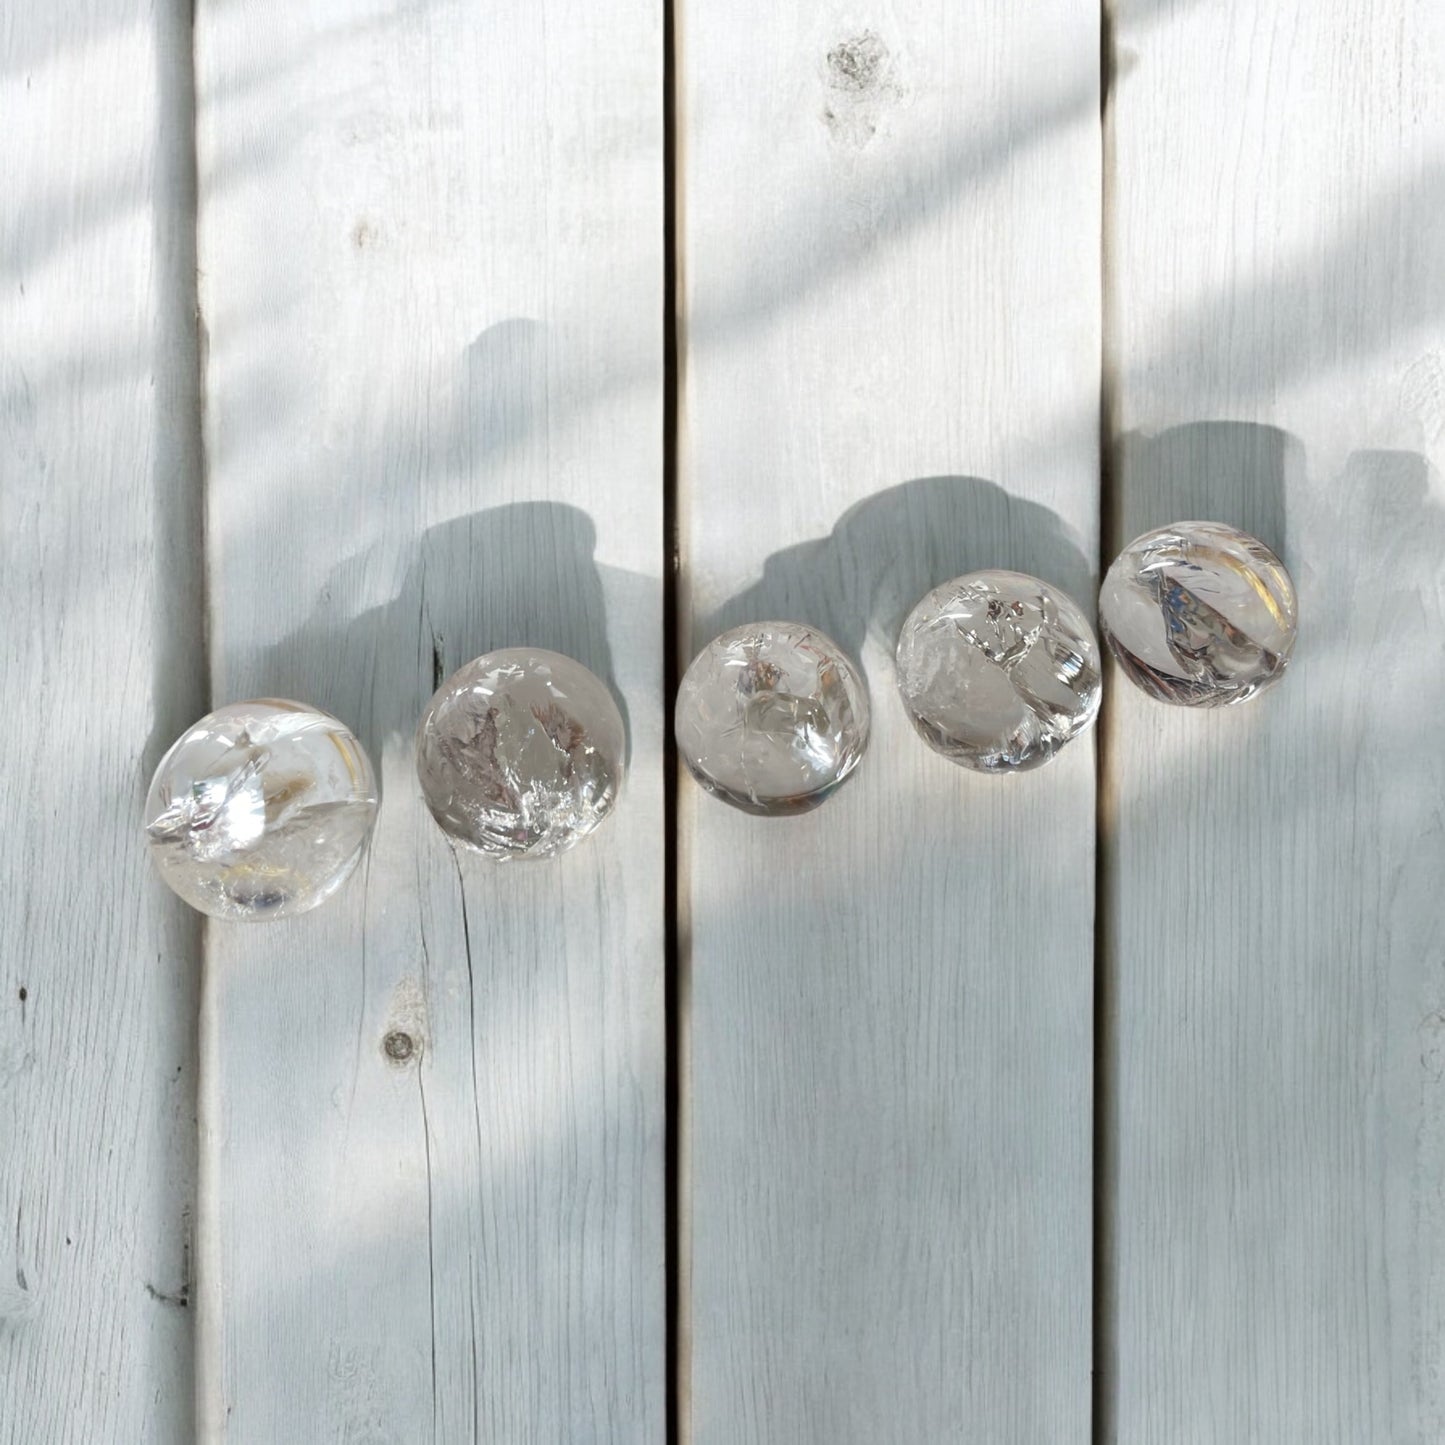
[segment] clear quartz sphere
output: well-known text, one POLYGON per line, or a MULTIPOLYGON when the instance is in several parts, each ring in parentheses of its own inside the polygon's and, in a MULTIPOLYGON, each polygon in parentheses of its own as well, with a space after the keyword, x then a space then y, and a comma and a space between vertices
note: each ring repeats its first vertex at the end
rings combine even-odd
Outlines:
POLYGON ((541 649, 515 648, 493 651, 466 664, 443 683, 424 712, 417 733, 417 771, 428 807, 443 830, 460 843, 495 860, 550 858, 569 850, 596 829, 616 804, 625 772, 626 730, 618 705, 604 682, 575 659, 541 649))
POLYGON ((1108 570, 1100 594, 1100 627, 1112 653, 1128 677, 1149 696, 1174 705, 1213 707, 1246 701, 1277 681, 1286 668, 1296 636, 1297 608, 1293 581, 1277 556, 1259 540, 1232 527, 1213 522, 1181 522, 1143 534, 1122 551, 1108 570))
POLYGON ((967 768, 992 773, 1022 772, 1045 764, 1068 742, 1093 724, 1101 701, 1101 672, 1098 645, 1085 615, 1069 597, 1035 577, 1003 569, 970 573, 935 588, 916 605, 902 627, 896 654, 898 682, 904 705, 917 732, 935 751, 967 768))
POLYGON ((216 918, 251 921, 282 918, 310 910, 334 894, 352 873, 365 850, 377 811, 378 795, 373 769, 357 738, 338 719, 307 705, 287 700, 263 699, 224 706, 200 720, 169 749, 156 770, 144 808, 150 851, 163 880, 190 905, 216 918))
POLYGON ((869 735, 870 711, 866 686, 856 665, 826 635, 798 622, 766 622, 736 627, 718 636, 693 659, 682 680, 676 701, 675 732, 680 754, 703 789, 747 812, 762 815, 784 815, 805 811, 820 804, 852 774, 864 755, 869 735))

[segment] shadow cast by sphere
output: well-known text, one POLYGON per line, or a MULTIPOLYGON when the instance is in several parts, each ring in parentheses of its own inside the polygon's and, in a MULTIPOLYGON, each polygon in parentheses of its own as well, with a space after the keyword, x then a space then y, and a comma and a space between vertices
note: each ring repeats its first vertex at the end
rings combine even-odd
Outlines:
POLYGON ((1204 421, 1174 427, 1154 435, 1138 431, 1125 434, 1117 443, 1117 463, 1124 503, 1118 517, 1118 535, 1109 539, 1112 555, 1141 533, 1177 522, 1191 520, 1225 522, 1254 535, 1284 559, 1286 550, 1286 496, 1289 489, 1304 484, 1305 452, 1298 439, 1277 427, 1228 421, 1204 421))
POLYGON ((961 574, 985 568, 1001 568, 1033 574, 1061 588, 1092 615, 1094 599, 1091 565, 1064 522, 1047 507, 1015 497, 994 483, 975 477, 942 475, 911 480, 882 491, 849 509, 827 537, 778 551, 767 559, 761 579, 729 600, 694 627, 694 648, 729 627, 762 620, 796 620, 823 629, 857 661, 870 634, 890 652, 910 608, 931 588, 961 574))
POLYGON ((627 724, 626 701, 615 683, 607 630, 603 580, 594 556, 596 529, 587 513, 562 503, 520 501, 460 517, 427 530, 417 542, 411 563, 388 602, 356 611, 356 600, 367 593, 378 549, 368 550, 333 571, 310 617, 297 630, 258 657, 254 674, 266 692, 306 700, 347 721, 375 758, 389 737, 410 735, 431 695, 446 676, 472 658, 500 647, 530 646, 558 652, 582 662, 608 684, 627 724))

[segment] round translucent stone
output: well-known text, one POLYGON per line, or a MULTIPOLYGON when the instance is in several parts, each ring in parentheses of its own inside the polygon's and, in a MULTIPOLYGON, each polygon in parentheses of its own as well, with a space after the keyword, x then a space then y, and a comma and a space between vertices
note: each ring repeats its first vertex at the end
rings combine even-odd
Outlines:
POLYGON ((146 800, 145 816, 152 857, 164 881, 190 905, 216 918, 263 921, 293 915, 315 907, 337 891, 354 870, 365 849, 377 810, 378 794, 372 767, 357 738, 335 717, 294 701, 266 699, 227 705, 201 719, 174 744, 158 765, 146 800))
POLYGON ((865 753, 871 720, 866 686, 855 664, 826 635, 797 622, 765 622, 733 628, 711 641, 690 664, 680 685, 674 714, 678 750, 703 789, 749 813, 772 816, 800 812, 820 804, 852 774, 865 753))
POLYGON ((965 767, 991 773, 1024 771, 1047 763, 1066 743, 1093 724, 1100 704, 1101 677, 1099 649, 1087 619, 1072 599, 1035 577, 1010 571, 992 570, 967 574, 932 590, 917 604, 903 626, 896 652, 899 689, 914 728, 933 749, 965 767))
POLYGON ((417 734, 417 768, 426 803, 440 827, 458 842, 497 861, 549 858, 567 851, 595 830, 616 804, 625 771, 626 733, 622 715, 607 685, 580 663, 563 655, 539 649, 515 648, 493 651, 466 664, 443 683, 423 714, 417 734))
POLYGON ((1182 522, 1144 534, 1125 548, 1107 571, 1100 597, 1100 627, 1113 654, 1128 677, 1150 696, 1167 703, 1211 707, 1246 701, 1278 680, 1287 665, 1296 635, 1297 610, 1293 583, 1279 558, 1255 537, 1221 523, 1182 522))

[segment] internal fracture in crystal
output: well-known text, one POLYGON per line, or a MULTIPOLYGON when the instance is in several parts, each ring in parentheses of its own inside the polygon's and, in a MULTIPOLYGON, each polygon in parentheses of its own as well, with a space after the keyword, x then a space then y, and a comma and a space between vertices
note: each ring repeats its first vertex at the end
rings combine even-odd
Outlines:
POLYGON ((1288 664, 1296 636, 1297 610, 1294 586, 1281 560, 1258 539, 1225 524, 1206 522, 1182 522, 1144 534, 1126 547, 1108 570, 1100 595, 1101 632, 1126 675, 1149 696, 1168 703, 1200 707, 1229 705, 1250 699, 1277 681, 1288 664))
POLYGON ((275 919, 304 912, 333 895, 353 872, 366 847, 379 801, 372 767, 356 737, 338 719, 301 703, 266 698, 223 707, 200 720, 173 745, 157 767, 145 804, 145 823, 151 854, 163 880, 190 905, 214 917, 235 920, 275 919))
POLYGON ((675 732, 679 750, 691 773, 705 790, 749 813, 775 816, 805 811, 821 803, 853 773, 867 749, 870 715, 867 688, 857 667, 829 637, 801 623, 765 622, 736 627, 714 639, 696 656, 683 677, 676 703, 675 732))
POLYGON ((1086 617, 1070 598, 1039 579, 1012 571, 994 570, 969 573, 932 590, 915 607, 902 628, 896 652, 898 686, 907 712, 918 734, 940 754, 968 768, 991 773, 1025 771, 1049 762, 1066 743, 1093 724, 1100 704, 1101 676, 1098 646, 1086 617))
POLYGON ((497 861, 549 858, 569 850, 596 829, 617 803, 625 771, 626 733, 622 715, 608 687, 579 661, 541 649, 514 648, 495 651, 473 660, 448 678, 433 697, 419 724, 416 747, 418 775, 428 807, 441 828, 463 845, 497 861))

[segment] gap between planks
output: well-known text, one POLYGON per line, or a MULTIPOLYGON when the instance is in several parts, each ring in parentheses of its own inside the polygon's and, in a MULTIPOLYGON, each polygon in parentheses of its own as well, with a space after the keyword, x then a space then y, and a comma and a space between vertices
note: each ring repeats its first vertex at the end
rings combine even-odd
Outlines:
POLYGON ((663 345, 663 643, 664 907, 664 1043, 665 1315, 666 1382, 665 1437, 671 1443, 690 1438, 686 1265, 689 1235, 687 1230, 686 1035, 688 987, 685 910, 682 905, 687 875, 680 852, 680 791, 673 723, 676 692, 683 667, 681 532, 680 507, 679 359, 682 354, 679 247, 680 240, 678 142, 680 136, 677 44, 678 0, 663 0, 663 226, 664 230, 663 345))
MULTIPOLYGON (((1109 880, 1114 811, 1110 761, 1114 753, 1114 712, 1108 701, 1120 681, 1107 646, 1101 647, 1104 685, 1095 741, 1094 1031, 1091 1310, 1092 1354, 1091 1403, 1091 1445, 1112 1445, 1116 1434, 1114 1402, 1116 1355, 1113 1266, 1115 1217, 1113 1188, 1114 1070, 1113 986, 1108 945, 1111 926, 1109 880)), ((1118 421, 1117 330, 1111 278, 1114 260, 1114 92, 1117 75, 1115 0, 1100 0, 1099 57, 1101 202, 1100 293, 1102 307, 1099 421, 1099 554, 1096 575, 1100 583, 1120 540, 1116 535, 1114 443, 1118 421)))

